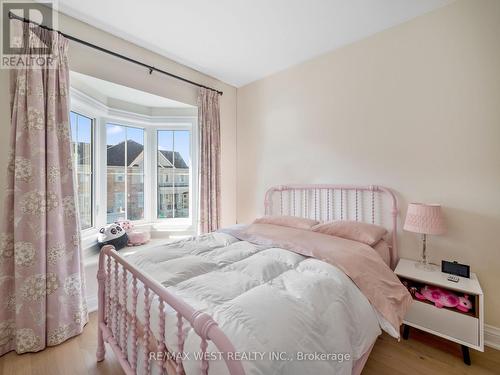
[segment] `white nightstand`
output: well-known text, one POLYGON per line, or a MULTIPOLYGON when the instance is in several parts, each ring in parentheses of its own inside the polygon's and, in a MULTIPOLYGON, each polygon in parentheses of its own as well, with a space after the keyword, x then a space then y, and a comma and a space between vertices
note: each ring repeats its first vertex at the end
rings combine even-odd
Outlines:
POLYGON ((470 365, 469 347, 484 352, 483 293, 476 275, 472 272, 469 279, 460 277, 458 282, 447 281, 449 274, 443 273, 439 270, 433 271, 427 271, 415 267, 416 261, 401 258, 394 272, 409 287, 418 287, 424 285, 435 286, 452 291, 458 294, 467 294, 474 305, 472 310, 466 313, 460 311, 454 308, 438 308, 432 302, 419 300, 413 295, 414 301, 405 317, 403 338, 408 339, 410 326, 433 334, 462 345, 463 360, 466 364, 470 365))

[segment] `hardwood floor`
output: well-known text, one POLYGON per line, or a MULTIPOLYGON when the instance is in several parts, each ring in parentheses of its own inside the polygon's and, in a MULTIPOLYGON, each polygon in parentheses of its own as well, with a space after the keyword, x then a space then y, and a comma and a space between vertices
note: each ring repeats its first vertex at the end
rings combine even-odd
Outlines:
MULTIPOLYGON (((472 366, 467 366, 462 362, 460 346, 421 332, 411 329, 410 340, 398 342, 385 334, 379 338, 363 371, 363 375, 420 374, 425 375, 500 374, 500 351, 488 348, 482 353, 471 350, 472 366)), ((18 355, 12 352, 0 357, 0 375, 65 375, 72 374, 119 375, 124 374, 110 349, 106 351, 106 360, 97 364, 95 360, 96 338, 96 315, 94 312, 83 334, 68 341, 60 346, 49 348, 39 353, 18 355)))
POLYGON ((0 357, 0 375, 6 375, 106 375, 123 374, 122 370, 111 350, 106 350, 106 359, 98 364, 95 357, 96 348, 97 318, 96 313, 91 313, 89 322, 81 335, 75 337, 56 347, 50 347, 38 353, 29 353, 18 355, 12 352, 0 357))
POLYGON ((486 347, 484 353, 470 349, 472 365, 468 366, 463 363, 460 345, 448 341, 412 328, 409 340, 403 340, 399 342, 386 334, 380 335, 364 368, 363 375, 376 375, 380 374, 401 375, 417 374, 428 375, 453 375, 500 374, 500 351, 486 347))

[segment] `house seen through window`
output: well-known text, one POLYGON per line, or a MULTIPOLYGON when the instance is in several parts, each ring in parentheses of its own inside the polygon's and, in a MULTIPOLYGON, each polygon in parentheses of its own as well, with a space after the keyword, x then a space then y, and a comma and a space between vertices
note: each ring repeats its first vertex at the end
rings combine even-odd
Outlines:
POLYGON ((144 131, 143 129, 107 123, 106 126, 106 146, 107 162, 106 166, 107 196, 107 203, 106 208, 107 217, 106 222, 110 223, 121 220, 140 220, 144 219, 144 131))
POLYGON ((157 214, 158 218, 185 218, 189 216, 189 195, 190 187, 189 183, 190 163, 190 132, 182 130, 158 130, 157 135, 158 152, 157 159, 157 189, 158 201, 157 214))

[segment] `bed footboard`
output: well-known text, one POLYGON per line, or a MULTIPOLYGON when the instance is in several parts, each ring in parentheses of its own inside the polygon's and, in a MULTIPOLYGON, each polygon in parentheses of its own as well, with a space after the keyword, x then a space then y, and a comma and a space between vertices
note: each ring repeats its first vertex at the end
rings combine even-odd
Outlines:
POLYGON ((102 361, 105 356, 105 341, 109 344, 126 374, 150 374, 153 366, 157 366, 161 374, 184 374, 182 359, 185 338, 183 326, 186 320, 201 339, 200 351, 201 365, 200 374, 206 375, 210 372, 207 351, 208 341, 212 341, 224 359, 230 375, 245 375, 241 362, 228 354, 236 352, 233 344, 208 314, 196 310, 166 290, 163 286, 142 273, 118 254, 111 245, 102 248, 99 259, 98 280, 98 324, 97 361, 102 361), (177 312, 176 334, 177 343, 167 343, 165 336, 165 309, 167 305, 177 312), (152 301, 157 297, 159 302, 158 307, 159 321, 157 327, 151 327, 151 317, 152 301), (164 353, 168 350, 176 360, 168 362, 167 355, 154 358, 149 355, 152 345, 157 352, 164 353), (144 303, 142 315, 138 310, 138 300, 139 290, 143 293, 144 303), (138 315, 144 317, 140 323, 138 315), (128 288, 131 279, 131 292, 128 288))

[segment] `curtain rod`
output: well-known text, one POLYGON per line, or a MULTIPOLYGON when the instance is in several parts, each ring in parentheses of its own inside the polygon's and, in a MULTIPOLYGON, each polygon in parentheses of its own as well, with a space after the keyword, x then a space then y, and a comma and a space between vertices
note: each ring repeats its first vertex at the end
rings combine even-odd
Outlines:
POLYGON ((49 27, 19 16, 11 12, 10 11, 8 15, 10 19, 16 19, 26 23, 34 24, 41 28, 51 31, 56 32, 61 35, 68 39, 108 54, 122 59, 140 66, 144 67, 148 69, 150 75, 154 71, 168 76, 176 79, 190 84, 196 86, 214 91, 223 96, 223 92, 215 89, 168 72, 154 67, 137 60, 128 57, 112 51, 75 37, 49 27))

